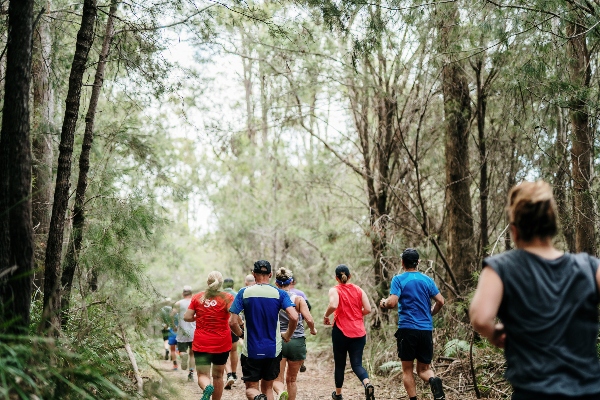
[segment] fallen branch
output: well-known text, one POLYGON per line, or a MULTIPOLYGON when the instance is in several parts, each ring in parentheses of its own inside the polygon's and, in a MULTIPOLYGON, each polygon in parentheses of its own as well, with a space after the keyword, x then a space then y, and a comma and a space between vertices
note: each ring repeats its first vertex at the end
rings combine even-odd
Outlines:
POLYGON ((120 323, 119 328, 121 333, 121 337, 123 341, 125 350, 126 350, 127 354, 132 365, 133 370, 136 381, 137 381, 138 393, 143 394, 143 380, 140 374, 135 356, 132 350, 129 342, 127 339, 125 331, 120 323))

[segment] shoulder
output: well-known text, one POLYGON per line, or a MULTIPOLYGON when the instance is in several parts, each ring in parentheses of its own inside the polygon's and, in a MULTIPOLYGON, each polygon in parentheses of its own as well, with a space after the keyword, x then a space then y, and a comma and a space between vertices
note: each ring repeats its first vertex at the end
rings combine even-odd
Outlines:
POLYGON ((484 258, 482 263, 482 267, 489 266, 495 270, 505 265, 510 265, 519 261, 523 256, 524 251, 516 250, 510 250, 499 254, 484 258))

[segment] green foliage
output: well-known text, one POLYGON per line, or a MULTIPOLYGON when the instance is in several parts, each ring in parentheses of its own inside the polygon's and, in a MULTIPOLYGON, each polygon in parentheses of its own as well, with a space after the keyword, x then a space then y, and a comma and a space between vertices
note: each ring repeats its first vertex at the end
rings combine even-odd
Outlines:
POLYGON ((103 399, 130 398, 130 383, 114 365, 110 358, 116 352, 99 353, 83 346, 78 346, 62 339, 58 341, 41 337, 32 336, 18 337, 2 335, 0 339, 0 399, 32 399, 36 398, 53 399, 103 399))

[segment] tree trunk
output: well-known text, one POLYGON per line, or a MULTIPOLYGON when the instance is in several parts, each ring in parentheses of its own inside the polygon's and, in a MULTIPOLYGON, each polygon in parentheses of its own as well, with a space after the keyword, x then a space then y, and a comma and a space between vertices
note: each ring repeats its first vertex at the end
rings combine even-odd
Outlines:
POLYGON ((5 333, 26 334, 29 328, 33 262, 33 232, 31 218, 31 163, 29 99, 31 79, 33 12, 34 0, 11 0, 9 4, 8 17, 8 29, 7 58, 3 115, 0 137, 0 296, 2 311, 2 323, 8 323, 4 328, 5 333))
MULTIPOLYGON (((451 55, 445 57, 442 72, 442 82, 444 103, 445 125, 446 190, 446 206, 448 217, 448 259, 456 275, 461 291, 472 285, 472 277, 475 255, 472 208, 470 191, 469 150, 468 134, 471 111, 469 89, 462 62, 451 59, 451 55)), ((446 55, 457 54, 454 48, 458 35, 458 9, 456 3, 449 3, 439 8, 446 11, 440 23, 439 31, 442 53, 446 55)))
POLYGON ((480 202, 480 222, 479 226, 480 230, 480 250, 479 254, 484 257, 489 254, 488 217, 488 197, 489 193, 488 180, 488 169, 486 143, 485 128, 485 123, 487 103, 487 89, 482 79, 483 65, 483 59, 478 59, 474 68, 476 77, 477 90, 477 100, 476 104, 477 110, 478 145, 480 166, 480 178, 479 182, 480 202))
POLYGON ((77 42, 69 79, 69 86, 59 148, 59 155, 53 207, 45 259, 44 307, 42 316, 43 328, 47 330, 60 329, 59 309, 60 303, 61 262, 66 211, 68 206, 72 156, 75 130, 79 112, 82 82, 90 49, 94 39, 94 27, 97 13, 96 0, 84 0, 81 25, 77 37, 77 42))
POLYGON ((584 21, 573 13, 574 22, 567 22, 567 34, 569 38, 567 50, 569 60, 568 67, 571 83, 575 92, 570 101, 570 113, 572 132, 571 160, 572 168, 575 233, 575 247, 578 252, 585 252, 596 255, 595 230, 595 215, 594 204, 591 189, 593 148, 589 123, 589 116, 586 109, 591 76, 589 51, 587 47, 584 21))
POLYGON ((104 79, 104 74, 108 56, 114 33, 114 19, 117 9, 118 2, 113 0, 109 11, 104 38, 95 75, 93 87, 85 120, 85 128, 82 148, 79 159, 79 170, 73 214, 73 224, 61 279, 62 290, 61 299, 62 325, 66 324, 70 307, 70 301, 73 278, 78 264, 83 238, 83 231, 85 223, 85 202, 88 183, 88 174, 90 166, 90 153, 94 138, 94 125, 97 106, 104 79))
MULTIPOLYGON (((32 68, 33 102, 32 151, 33 157, 32 180, 32 221, 35 232, 35 266, 34 283, 41 288, 43 284, 43 273, 44 245, 46 241, 50 222, 52 194, 52 169, 53 157, 52 134, 52 118, 54 114, 53 99, 53 91, 49 83, 51 42, 50 27, 47 19, 41 18, 33 35, 33 63, 32 68)), ((48 0, 45 5, 46 12, 52 8, 48 0)))
POLYGON ((563 117, 563 110, 557 106, 556 111, 557 120, 556 127, 557 138, 555 146, 555 157, 558 163, 553 184, 555 197, 557 205, 561 229, 565 242, 568 251, 573 253, 576 252, 575 243, 575 233, 573 228, 572 213, 571 214, 572 205, 569 201, 568 191, 570 174, 569 163, 569 153, 567 131, 563 117))

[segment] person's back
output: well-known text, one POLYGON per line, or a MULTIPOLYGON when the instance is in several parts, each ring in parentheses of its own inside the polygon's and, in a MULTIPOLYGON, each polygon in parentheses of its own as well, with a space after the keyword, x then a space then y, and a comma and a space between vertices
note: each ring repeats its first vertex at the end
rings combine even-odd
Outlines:
POLYGON ((196 326, 196 322, 188 322, 184 321, 184 315, 189 306, 191 302, 191 296, 178 301, 179 310, 178 311, 178 318, 179 324, 177 332, 177 342, 192 342, 196 326))
POLYGON ((554 260, 545 259, 524 250, 513 250, 496 256, 485 258, 484 264, 490 266, 500 277, 504 286, 504 296, 497 315, 503 322, 507 338, 505 348, 507 367, 506 377, 513 384, 528 391, 552 394, 581 395, 600 392, 600 364, 596 350, 598 327, 598 289, 595 278, 600 260, 583 253, 575 255, 567 253, 554 260))
POLYGON ((396 275, 392 280, 391 289, 393 293, 399 292, 398 301, 398 308, 399 322, 398 327, 404 329, 429 330, 433 330, 433 322, 431 314, 431 299, 438 291, 434 281, 428 276, 418 271, 412 271, 396 275))
POLYGON ((245 326, 246 334, 244 340, 243 354, 248 357, 253 358, 274 358, 281 352, 281 337, 279 334, 279 312, 282 306, 282 296, 289 297, 286 293, 269 284, 256 284, 243 288, 239 291, 236 300, 241 297, 243 305, 234 303, 236 311, 240 305, 244 311, 245 319, 245 326))
POLYGON ((366 331, 364 327, 364 320, 362 296, 362 290, 357 286, 351 283, 345 283, 335 286, 339 297, 339 303, 334 315, 335 325, 348 337, 360 337, 365 335, 366 331))
POLYGON ((229 319, 228 308, 229 304, 233 302, 233 297, 227 293, 221 292, 215 296, 210 298, 204 298, 206 292, 200 292, 192 297, 191 306, 196 312, 196 327, 195 336, 200 339, 194 340, 193 351, 212 353, 218 353, 231 350, 231 343, 226 344, 223 340, 223 336, 229 336, 229 319))

